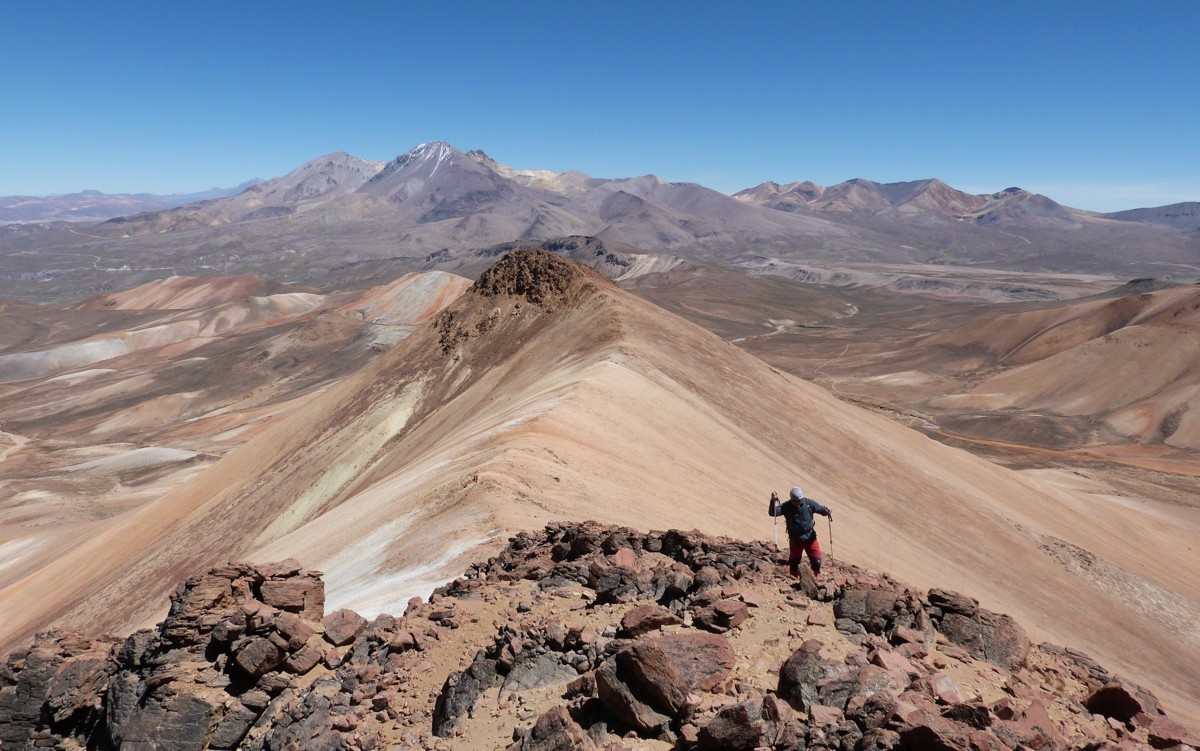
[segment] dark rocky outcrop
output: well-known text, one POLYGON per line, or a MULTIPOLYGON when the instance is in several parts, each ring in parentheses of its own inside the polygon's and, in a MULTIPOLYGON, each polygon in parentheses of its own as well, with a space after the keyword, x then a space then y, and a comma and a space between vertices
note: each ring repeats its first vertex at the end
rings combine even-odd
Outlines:
POLYGON ((322 578, 294 561, 265 565, 229 564, 181 584, 162 625, 118 640, 49 632, 0 667, 0 748, 338 750, 451 748, 484 717, 513 716, 510 751, 620 751, 624 734, 668 742, 682 749, 775 749, 779 751, 1017 750, 1056 751, 1195 749, 1195 737, 1164 715, 1153 695, 1074 650, 1050 644, 1032 647, 1016 624, 960 594, 934 589, 924 595, 887 577, 838 562, 817 582, 797 587, 772 561, 771 547, 679 531, 659 533, 588 523, 560 524, 514 536, 503 552, 435 591, 427 601, 413 600, 402 618, 382 614, 371 621, 345 609, 325 616, 322 578), (752 635, 766 617, 789 625, 769 638, 752 635), (979 696, 977 683, 986 679, 1003 698, 979 696), (526 705, 526 697, 561 697, 561 703, 526 705))
POLYGON ((930 614, 936 628, 953 642, 967 648, 971 655, 1011 670, 1024 665, 1032 645, 1022 628, 1008 615, 996 613, 980 608, 977 602, 960 594, 934 589, 929 592, 930 614))

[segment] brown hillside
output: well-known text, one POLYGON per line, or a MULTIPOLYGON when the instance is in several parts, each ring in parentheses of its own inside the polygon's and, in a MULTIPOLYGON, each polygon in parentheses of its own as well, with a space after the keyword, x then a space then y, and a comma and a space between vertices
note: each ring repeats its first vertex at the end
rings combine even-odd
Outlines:
POLYGON ((196 478, 56 562, 0 591, 6 645, 52 622, 95 629, 129 628, 160 615, 170 582, 222 559, 295 557, 326 572, 331 607, 350 606, 370 614, 393 610, 489 551, 507 530, 535 528, 550 520, 592 518, 644 528, 680 527, 762 540, 773 533, 763 509, 768 491, 796 484, 838 510, 836 556, 890 571, 917 584, 977 592, 985 606, 1013 613, 1038 637, 1077 645, 1153 688, 1170 707, 1196 706, 1200 679, 1188 666, 1200 652, 1200 638, 1190 626, 1200 615, 1200 564, 1185 552, 1192 536, 1122 508, 1098 514, 1083 496, 1047 486, 935 442, 773 369, 735 347, 612 286, 590 271, 540 252, 510 254, 473 291, 363 370, 314 397, 196 478))

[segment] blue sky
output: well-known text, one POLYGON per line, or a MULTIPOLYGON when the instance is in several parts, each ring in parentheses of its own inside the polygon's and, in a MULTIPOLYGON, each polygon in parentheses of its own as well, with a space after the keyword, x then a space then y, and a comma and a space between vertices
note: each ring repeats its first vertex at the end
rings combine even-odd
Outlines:
POLYGON ((64 193, 90 188, 111 192, 188 192, 283 174, 311 157, 340 150, 371 159, 389 160, 422 141, 444 139, 463 149, 479 148, 517 168, 578 169, 603 178, 651 173, 731 192, 768 180, 832 183, 859 176, 883 182, 935 177, 976 193, 1017 185, 1043 192, 1068 205, 1103 211, 1200 199, 1200 96, 1198 92, 1200 4, 1194 0, 1142 4, 1097 2, 914 3, 643 3, 344 3, 311 2, 93 3, 15 0, 0 6, 4 29, 0 55, 0 195, 64 193))

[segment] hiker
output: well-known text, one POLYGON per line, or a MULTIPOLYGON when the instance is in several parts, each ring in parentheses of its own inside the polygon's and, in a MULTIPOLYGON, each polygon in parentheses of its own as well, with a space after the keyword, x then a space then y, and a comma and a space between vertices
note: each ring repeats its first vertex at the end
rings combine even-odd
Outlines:
POLYGON ((790 500, 780 503, 777 492, 772 491, 769 509, 769 515, 773 517, 781 516, 785 518, 789 542, 789 571, 793 577, 799 577, 799 565, 804 552, 808 553, 810 566, 815 576, 819 575, 822 562, 822 555, 814 525, 813 513, 824 515, 832 520, 831 510, 812 499, 806 498, 799 486, 790 489, 790 500))

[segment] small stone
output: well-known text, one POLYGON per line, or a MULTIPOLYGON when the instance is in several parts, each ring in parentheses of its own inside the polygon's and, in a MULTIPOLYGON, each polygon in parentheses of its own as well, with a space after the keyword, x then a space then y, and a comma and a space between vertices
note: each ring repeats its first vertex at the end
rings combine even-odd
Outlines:
POLYGON ((951 675, 939 671, 929 678, 933 697, 941 704, 953 705, 962 704, 965 700, 957 683, 951 675))

